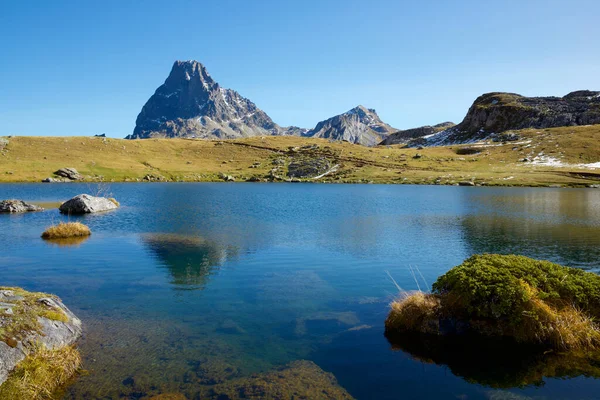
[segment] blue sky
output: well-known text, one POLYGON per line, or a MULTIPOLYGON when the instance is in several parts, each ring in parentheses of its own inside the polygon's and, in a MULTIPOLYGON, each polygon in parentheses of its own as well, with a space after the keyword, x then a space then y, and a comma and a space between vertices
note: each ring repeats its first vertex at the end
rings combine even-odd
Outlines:
POLYGON ((167 76, 175 59, 198 59, 223 87, 233 88, 265 110, 278 124, 312 128, 317 122, 361 104, 376 109, 383 120, 401 129, 450 120, 459 123, 476 96, 489 91, 507 91, 530 95, 562 95, 577 89, 600 90, 600 4, 597 0, 409 1, 326 1, 152 1, 3 1, 0 5, 0 135, 89 135, 106 132, 109 136, 122 137, 132 132, 140 108, 167 76))

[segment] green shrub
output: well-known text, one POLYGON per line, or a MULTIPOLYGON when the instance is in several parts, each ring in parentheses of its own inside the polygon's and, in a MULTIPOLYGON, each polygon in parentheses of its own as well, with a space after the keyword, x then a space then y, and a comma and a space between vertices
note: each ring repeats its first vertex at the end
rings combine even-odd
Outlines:
POLYGON ((487 254, 473 256, 440 277, 433 285, 433 293, 448 295, 450 304, 455 308, 462 309, 469 315, 485 318, 509 318, 519 320, 522 316, 514 311, 523 308, 534 296, 555 307, 561 308, 568 305, 584 311, 594 317, 600 316, 600 276, 578 269, 563 266, 546 261, 535 260, 524 256, 487 254))

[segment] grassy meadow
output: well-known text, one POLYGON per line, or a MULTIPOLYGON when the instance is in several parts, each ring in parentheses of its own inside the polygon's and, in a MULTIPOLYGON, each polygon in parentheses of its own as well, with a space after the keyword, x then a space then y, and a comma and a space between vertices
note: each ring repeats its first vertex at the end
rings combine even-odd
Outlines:
POLYGON ((222 181, 225 174, 239 181, 264 179, 285 181, 288 163, 299 158, 324 157, 338 167, 336 171, 320 178, 319 182, 353 183, 357 182, 431 184, 454 184, 467 181, 477 184, 496 186, 584 186, 600 184, 600 168, 592 169, 580 165, 600 162, 600 125, 586 126, 517 131, 522 139, 514 142, 409 149, 399 145, 372 148, 341 142, 332 142, 322 139, 291 137, 257 137, 233 140, 211 141, 188 139, 160 139, 130 140, 93 137, 7 137, 8 143, 0 152, 0 182, 38 182, 64 167, 76 168, 86 181, 222 181), (560 161, 543 165, 530 162, 541 156, 560 161), (479 154, 459 154, 464 147, 476 147, 479 154))

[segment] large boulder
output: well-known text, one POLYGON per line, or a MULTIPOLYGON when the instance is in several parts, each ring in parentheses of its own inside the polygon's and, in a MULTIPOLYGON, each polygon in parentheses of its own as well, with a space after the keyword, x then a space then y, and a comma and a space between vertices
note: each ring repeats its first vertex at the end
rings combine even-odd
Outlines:
POLYGON ((75 343, 82 333, 82 323, 61 301, 58 297, 41 293, 33 293, 17 288, 0 287, 0 386, 5 382, 10 372, 28 355, 33 355, 40 345, 52 350, 56 350, 75 343))
POLYGON ((92 196, 87 194, 80 194, 65 202, 59 207, 59 212, 67 214, 81 214, 101 212, 117 209, 119 207, 117 202, 113 199, 92 196))
POLYGON ((20 200, 5 200, 0 202, 0 213, 18 213, 36 211, 41 211, 45 210, 41 207, 33 204, 30 204, 20 200))
POLYGON ((55 175, 72 180, 79 180, 83 179, 83 176, 74 168, 62 168, 54 172, 55 175))

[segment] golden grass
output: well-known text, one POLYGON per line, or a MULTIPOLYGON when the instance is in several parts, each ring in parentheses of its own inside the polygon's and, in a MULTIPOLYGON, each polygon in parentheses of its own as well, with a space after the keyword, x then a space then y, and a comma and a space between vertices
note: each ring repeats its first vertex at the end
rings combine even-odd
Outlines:
POLYGON ((396 300, 391 303, 391 309, 385 322, 386 330, 397 332, 410 332, 437 333, 437 325, 440 303, 438 296, 421 292, 420 291, 410 294, 404 294, 401 299, 396 300))
MULTIPOLYGON (((523 322, 517 326, 505 324, 501 321, 474 318, 468 322, 474 332, 487 336, 502 336, 509 337, 520 343, 540 344, 559 351, 580 351, 595 350, 600 348, 600 328, 593 319, 585 313, 571 305, 565 305, 559 308, 549 305, 537 296, 537 291, 525 283, 522 284, 527 285, 531 296, 524 307, 523 322)), ((407 294, 391 303, 391 309, 385 322, 386 333, 422 333, 439 334, 439 321, 442 316, 451 318, 454 314, 452 296, 443 296, 419 292, 407 294)), ((458 310, 459 314, 464 310, 458 310)))
POLYGON ((70 222, 66 223, 60 223, 57 225, 52 226, 48 228, 42 233, 42 238, 47 239, 59 239, 79 237, 83 237, 91 235, 90 229, 85 225, 81 223, 77 222, 70 222))
POLYGON ((84 181, 138 181, 149 175, 170 181, 221 181, 220 174, 230 175, 240 182, 252 177, 265 178, 273 167, 272 161, 279 157, 291 161, 288 148, 316 144, 319 148, 312 153, 316 156, 325 156, 340 166, 337 172, 318 181, 340 182, 408 183, 421 184, 455 184, 460 181, 471 180, 478 184, 508 186, 546 186, 552 184, 571 186, 594 184, 600 182, 600 171, 571 167, 538 166, 522 162, 524 158, 531 158, 541 152, 573 165, 600 162, 600 125, 587 126, 555 128, 539 130, 533 129, 518 131, 524 140, 517 142, 497 143, 481 148, 481 154, 459 155, 455 151, 465 145, 416 149, 406 149, 399 145, 370 148, 341 142, 331 143, 323 139, 295 137, 255 137, 235 140, 213 141, 181 139, 153 139, 139 140, 107 139, 87 137, 12 137, 0 160, 0 182, 37 181, 52 176, 52 172, 67 165, 74 167, 85 177, 84 181), (597 173, 596 177, 577 174, 578 171, 597 173), (413 158, 419 152, 422 158, 413 158))
POLYGON ((120 207, 120 203, 114 198, 111 198, 113 197, 107 199, 110 201, 118 207, 120 207))
POLYGON ((23 400, 33 400, 52 399, 54 392, 69 381, 79 369, 81 365, 81 356, 74 346, 66 346, 57 350, 50 350, 39 344, 10 374, 7 380, 0 388, 0 399, 23 400))

